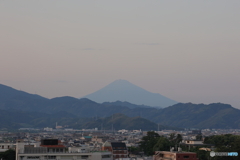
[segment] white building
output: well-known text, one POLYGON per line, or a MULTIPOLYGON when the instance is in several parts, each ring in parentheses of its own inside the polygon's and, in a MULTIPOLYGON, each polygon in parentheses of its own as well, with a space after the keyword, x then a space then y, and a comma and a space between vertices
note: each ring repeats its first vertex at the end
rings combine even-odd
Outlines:
POLYGON ((4 152, 10 149, 15 149, 15 144, 13 143, 0 143, 0 152, 4 152))
POLYGON ((44 131, 53 131, 53 128, 46 127, 45 129, 44 127, 44 131))
POLYGON ((64 147, 59 141, 54 139, 49 139, 51 140, 43 140, 39 146, 38 145, 32 146, 34 145, 25 145, 22 141, 18 141, 16 145, 16 160, 112 160, 112 153, 110 152, 90 152, 87 150, 77 149, 69 148, 68 152, 67 150, 68 149, 64 147))

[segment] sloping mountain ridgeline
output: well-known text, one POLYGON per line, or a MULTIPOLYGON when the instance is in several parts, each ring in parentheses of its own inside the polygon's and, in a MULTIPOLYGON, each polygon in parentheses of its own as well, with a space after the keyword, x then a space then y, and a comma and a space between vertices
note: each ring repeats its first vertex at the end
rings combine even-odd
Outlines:
POLYGON ((222 128, 226 129, 235 128, 240 128, 240 110, 232 107, 230 105, 226 104, 219 103, 215 103, 207 105, 203 104, 194 104, 190 103, 182 104, 184 103, 181 103, 174 105, 161 110, 158 116, 153 117, 153 118, 148 117, 144 117, 158 123, 166 125, 182 127, 183 128, 222 128))
POLYGON ((15 110, 34 110, 43 106, 48 102, 48 99, 35 94, 30 94, 23 91, 17 90, 8 86, 7 86, 0 84, 0 109, 15 110))
MULTIPOLYGON (((114 115, 107 117, 103 118, 99 118, 95 117, 88 121, 84 123, 80 123, 82 128, 94 128, 110 130, 112 129, 116 130, 123 129, 127 129, 129 130, 136 129, 140 130, 139 129, 147 131, 150 130, 156 130, 158 129, 158 125, 155 123, 143 118, 139 117, 129 117, 125 115, 121 114, 114 114, 114 115)), ((161 125, 159 125, 159 129, 173 129, 178 130, 181 129, 176 127, 172 127, 161 125)), ((75 128, 76 128, 76 126, 72 126, 75 128)), ((79 123, 75 124, 76 125, 79 123)))
MULTIPOLYGON (((149 130, 157 130, 157 124, 146 119, 139 117, 129 117, 122 114, 115 114, 109 117, 101 118, 94 117, 90 118, 80 118, 68 113, 64 112, 58 112, 54 114, 39 113, 37 112, 10 111, 0 110, 1 114, 0 119, 0 130, 5 129, 10 129, 15 130, 21 128, 39 128, 50 127, 55 128, 56 122, 60 125, 64 127, 78 129, 88 129, 97 128, 103 130, 109 130, 113 129, 116 130, 125 129, 132 130, 136 129, 149 130)), ((179 129, 179 128, 160 125, 160 129, 179 129)))
POLYGON ((122 101, 126 101, 133 104, 150 106, 155 107, 160 107, 162 108, 170 106, 179 103, 171 99, 157 93, 152 93, 127 81, 128 80, 121 80, 121 79, 113 82, 101 89, 91 94, 85 96, 82 98, 87 98, 94 101, 99 103, 108 102, 122 101))
POLYGON ((10 87, 0 85, 0 109, 7 111, 15 111, 19 113, 24 112, 32 112, 30 113, 40 112, 43 114, 53 114, 62 113, 63 118, 65 114, 69 114, 73 117, 89 118, 87 117, 107 117, 117 113, 121 113, 130 117, 141 117, 149 120, 159 124, 176 127, 185 128, 240 128, 240 110, 232 107, 226 104, 216 103, 207 105, 203 104, 199 104, 185 103, 187 104, 179 103, 174 105, 163 109, 159 109, 147 106, 140 105, 136 105, 126 102, 108 102, 100 104, 85 98, 81 99, 70 97, 61 97, 50 99, 45 98, 37 95, 27 93, 22 91, 18 91, 10 87))
MULTIPOLYGON (((144 105, 138 105, 130 103, 126 101, 122 102, 123 101, 117 101, 115 102, 105 102, 101 104, 106 105, 122 106, 127 107, 132 109, 135 108, 140 108, 138 107, 143 108, 156 108, 154 107, 152 107, 144 105)), ((161 107, 156 107, 158 108, 159 108, 161 107)))
POLYGON ((29 128, 34 127, 45 127, 50 125, 51 124, 55 124, 57 120, 60 120, 73 119, 78 117, 69 113, 65 112, 57 112, 53 114, 49 114, 37 112, 20 111, 12 110, 1 110, 0 108, 0 129, 6 128, 9 129, 29 128))

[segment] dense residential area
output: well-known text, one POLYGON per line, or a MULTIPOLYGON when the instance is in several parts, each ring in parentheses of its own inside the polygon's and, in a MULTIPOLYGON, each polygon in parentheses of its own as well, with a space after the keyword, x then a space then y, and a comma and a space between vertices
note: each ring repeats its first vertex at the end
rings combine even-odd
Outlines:
MULTIPOLYGON (((171 130, 150 131, 134 130, 128 130, 124 129, 115 131, 111 130, 86 129, 80 130, 68 129, 64 129, 57 125, 55 128, 46 128, 39 130, 32 128, 22 128, 17 132, 0 131, 0 159, 5 160, 34 160, 38 159, 41 160, 46 159, 66 160, 70 159, 107 160, 137 159, 142 160, 162 160, 167 157, 173 160, 189 159, 190 160, 197 160, 220 159, 221 157, 211 157, 209 152, 214 151, 240 152, 239 148, 240 140, 240 130, 212 130, 208 129, 202 130, 195 130, 197 129, 179 131, 171 130)), ((223 159, 238 158, 238 156, 232 157, 223 157, 223 159)))

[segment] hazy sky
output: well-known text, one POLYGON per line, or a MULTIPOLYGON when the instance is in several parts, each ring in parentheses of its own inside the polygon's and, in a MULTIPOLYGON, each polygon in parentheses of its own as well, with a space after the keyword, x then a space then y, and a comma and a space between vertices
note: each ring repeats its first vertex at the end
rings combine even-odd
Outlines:
POLYGON ((180 102, 208 103, 220 102, 229 104, 240 109, 240 0, 201 0, 197 1, 189 0, 121 0, 117 1, 109 0, 87 0, 83 1, 77 0, 59 0, 55 1, 43 0, 39 1, 27 0, 22 1, 0 0, 0 83, 31 93, 35 93, 48 98, 64 96, 82 97, 95 91, 118 79, 125 79, 151 92, 158 93, 180 102))

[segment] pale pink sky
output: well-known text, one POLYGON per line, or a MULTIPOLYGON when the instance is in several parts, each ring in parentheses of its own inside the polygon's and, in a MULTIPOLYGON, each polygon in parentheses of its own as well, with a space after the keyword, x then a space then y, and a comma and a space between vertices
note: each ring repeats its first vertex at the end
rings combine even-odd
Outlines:
POLYGON ((63 0, 53 1, 44 0, 38 1, 27 0, 19 1, 4 0, 0 2, 0 83, 18 89, 50 98, 64 96, 82 97, 97 90, 118 79, 125 79, 151 92, 158 93, 180 102, 207 103, 221 102, 230 104, 240 109, 240 18, 240 0, 225 1, 227 0, 195 1, 189 0, 177 1, 161 0, 163 1, 151 0, 146 1, 140 0, 129 0, 114 1, 110 0, 96 1, 63 0))

